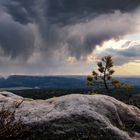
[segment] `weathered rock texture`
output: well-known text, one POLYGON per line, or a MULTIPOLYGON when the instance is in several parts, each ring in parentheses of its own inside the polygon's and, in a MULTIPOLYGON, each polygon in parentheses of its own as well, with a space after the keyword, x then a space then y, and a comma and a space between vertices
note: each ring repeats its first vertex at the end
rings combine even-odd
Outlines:
POLYGON ((57 98, 54 98, 46 100, 37 100, 27 99, 20 97, 8 92, 0 92, 0 106, 2 107, 3 105, 8 108, 12 108, 15 103, 23 101, 23 102, 16 111, 16 118, 22 117, 20 118, 27 124, 31 126, 30 131, 31 131, 32 139, 45 140, 70 140, 68 139, 75 140, 133 140, 140 140, 140 111, 137 107, 127 105, 111 97, 103 95, 69 95, 57 98))

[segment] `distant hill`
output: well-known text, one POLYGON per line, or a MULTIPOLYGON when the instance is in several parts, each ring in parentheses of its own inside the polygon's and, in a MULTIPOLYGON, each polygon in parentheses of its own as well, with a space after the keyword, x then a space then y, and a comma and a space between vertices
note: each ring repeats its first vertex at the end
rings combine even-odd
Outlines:
POLYGON ((0 88, 17 88, 21 87, 26 88, 24 87, 29 88, 88 88, 85 83, 86 79, 85 78, 87 77, 70 76, 22 76, 14 75, 12 76, 7 77, 9 78, 5 78, 1 77, 0 80, 0 88))
POLYGON ((140 77, 118 77, 119 80, 125 83, 129 83, 135 86, 140 86, 140 77))
MULTIPOLYGON (((25 89, 26 88, 72 88, 70 89, 79 88, 90 88, 85 84, 86 78, 86 76, 25 76, 13 75, 6 78, 2 77, 0 79, 0 88, 17 88, 21 89, 21 88, 25 89)), ((130 83, 136 86, 140 86, 140 77, 117 77, 123 82, 125 82, 130 83)))

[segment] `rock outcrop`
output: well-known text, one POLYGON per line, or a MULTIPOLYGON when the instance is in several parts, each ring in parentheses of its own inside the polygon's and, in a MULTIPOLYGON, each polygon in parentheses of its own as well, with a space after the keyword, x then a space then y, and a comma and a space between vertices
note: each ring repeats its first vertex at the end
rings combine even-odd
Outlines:
POLYGON ((23 101, 16 111, 16 118, 21 118, 25 124, 29 125, 31 129, 30 129, 33 140, 35 138, 39 140, 98 140, 140 140, 140 110, 133 106, 127 105, 111 97, 103 95, 86 95, 74 94, 61 97, 44 100, 38 100, 26 99, 8 92, 0 92, 0 107, 4 106, 8 108, 12 108, 15 103, 23 101))

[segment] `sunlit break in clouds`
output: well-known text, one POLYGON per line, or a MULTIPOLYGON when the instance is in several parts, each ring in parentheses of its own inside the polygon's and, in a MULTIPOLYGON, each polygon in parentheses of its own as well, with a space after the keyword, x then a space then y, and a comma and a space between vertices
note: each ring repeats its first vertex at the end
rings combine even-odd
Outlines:
POLYGON ((108 55, 112 55, 116 66, 115 67, 118 75, 140 75, 140 39, 140 1, 138 0, 87 0, 0 0, 0 75, 18 74, 49 75, 57 75, 64 74, 62 75, 73 74, 89 74, 93 67, 96 67, 96 62, 103 56, 108 55))

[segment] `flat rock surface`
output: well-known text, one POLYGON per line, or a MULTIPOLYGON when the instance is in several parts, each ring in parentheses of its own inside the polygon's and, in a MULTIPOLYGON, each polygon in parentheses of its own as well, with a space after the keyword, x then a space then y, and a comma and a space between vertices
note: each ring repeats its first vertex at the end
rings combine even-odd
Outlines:
POLYGON ((17 120, 20 116, 24 123, 31 126, 31 133, 39 140, 59 140, 63 139, 70 140, 68 139, 75 140, 106 140, 140 140, 140 111, 137 107, 133 106, 127 105, 111 97, 103 95, 85 95, 75 94, 58 97, 46 100, 35 100, 23 98, 8 92, 0 92, 0 107, 5 106, 5 108, 13 108, 15 104, 22 102, 22 103, 16 111, 16 116, 17 120))

